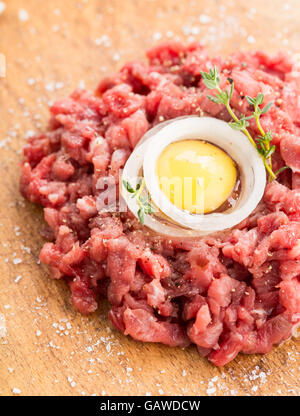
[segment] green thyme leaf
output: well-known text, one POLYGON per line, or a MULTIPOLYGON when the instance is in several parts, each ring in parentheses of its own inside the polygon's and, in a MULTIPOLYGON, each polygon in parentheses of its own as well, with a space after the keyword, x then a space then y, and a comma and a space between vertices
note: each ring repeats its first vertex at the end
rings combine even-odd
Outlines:
POLYGON ((128 181, 123 180, 123 184, 127 191, 132 194, 130 198, 136 198, 137 203, 139 207, 137 214, 138 216, 139 221, 143 224, 144 224, 144 219, 145 214, 147 215, 151 214, 155 212, 155 208, 152 205, 150 201, 150 196, 147 192, 147 195, 143 197, 142 198, 142 194, 145 184, 143 179, 140 179, 136 186, 136 191, 128 181))
POLYGON ((269 150, 266 151, 265 158, 267 159, 274 153, 276 149, 275 145, 274 145, 272 146, 271 146, 269 150))
POLYGON ((276 177, 277 176, 285 170, 287 169, 291 169, 290 168, 289 166, 286 166, 282 167, 275 172, 276 177))
POLYGON ((246 98, 246 100, 248 103, 249 104, 254 106, 255 104, 255 99, 251 98, 253 97, 248 96, 244 97, 246 98))
POLYGON ((143 180, 141 179, 140 179, 136 186, 136 190, 137 192, 140 188, 142 184, 143 180))
POLYGON ((210 89, 215 89, 217 86, 216 82, 213 80, 207 79, 203 79, 203 81, 206 87, 210 89))
POLYGON ((265 114, 270 108, 273 104, 273 102, 269 102, 261 111, 261 114, 265 114))
POLYGON ((144 210, 141 206, 141 209, 140 207, 137 214, 138 214, 139 221, 140 221, 143 226, 144 224, 144 210))
POLYGON ((123 184, 126 189, 129 193, 133 193, 135 192, 133 188, 129 182, 125 180, 123 180, 123 184))
POLYGON ((211 95, 207 95, 207 99, 208 98, 213 102, 217 104, 223 104, 223 101, 220 101, 220 99, 216 97, 211 95))
POLYGON ((229 96, 229 100, 231 100, 233 94, 234 88, 234 83, 232 79, 230 78, 227 79, 232 81, 228 81, 230 82, 230 89, 229 96))
POLYGON ((254 110, 250 116, 242 115, 239 119, 231 107, 230 103, 234 90, 234 81, 231 77, 226 79, 230 84, 230 90, 221 90, 220 85, 220 80, 219 73, 216 65, 214 68, 209 70, 209 72, 200 72, 204 83, 209 89, 217 89, 217 93, 214 95, 206 95, 213 102, 219 104, 224 104, 232 118, 229 124, 233 129, 242 131, 244 133, 260 155, 269 174, 269 180, 273 180, 280 171, 280 170, 275 173, 272 170, 272 164, 271 157, 275 150, 275 146, 270 146, 272 139, 272 135, 271 131, 265 132, 260 122, 260 116, 268 111, 272 104, 271 102, 262 108, 260 108, 264 100, 264 94, 259 92, 255 98, 246 95, 245 97, 248 104, 254 107, 254 110), (260 135, 253 138, 250 132, 247 128, 249 124, 248 120, 253 118, 254 116, 260 135))
POLYGON ((249 125, 249 123, 243 115, 239 121, 233 121, 229 122, 229 125, 235 130, 245 130, 249 125))
POLYGON ((150 214, 155 212, 154 208, 148 201, 144 206, 144 210, 145 214, 150 214))
POLYGON ((264 94, 260 93, 259 93, 256 98, 255 101, 256 101, 256 105, 261 105, 263 102, 264 98, 264 94))

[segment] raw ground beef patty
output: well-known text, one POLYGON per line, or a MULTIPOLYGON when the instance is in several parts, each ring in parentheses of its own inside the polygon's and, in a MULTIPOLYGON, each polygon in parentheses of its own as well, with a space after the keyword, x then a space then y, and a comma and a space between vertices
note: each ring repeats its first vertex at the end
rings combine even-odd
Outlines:
MULTIPOLYGON (((210 58, 200 44, 185 46, 178 42, 161 44, 147 52, 149 64, 134 62, 127 64, 115 75, 101 81, 95 94, 77 89, 71 96, 52 105, 50 124, 47 132, 30 138, 25 148, 20 186, 23 196, 32 202, 43 205, 47 229, 43 232, 49 242, 45 243, 40 255, 41 261, 49 266, 52 279, 64 279, 69 285, 74 306, 83 314, 94 312, 101 298, 107 297, 111 305, 109 317, 115 328, 139 341, 163 343, 172 346, 186 347, 191 343, 196 344, 200 354, 219 366, 226 364, 240 353, 267 353, 273 346, 290 337, 300 321, 300 106, 298 95, 300 90, 300 67, 284 54, 271 57, 261 52, 236 53, 224 60, 218 57, 210 58), (244 95, 255 96, 262 91, 266 102, 275 102, 261 120, 264 129, 272 131, 276 152, 273 158, 274 171, 286 164, 292 168, 280 174, 278 180, 267 185, 263 200, 252 215, 232 230, 197 240, 172 240, 153 235, 128 213, 109 213, 96 207, 96 198, 105 199, 109 189, 95 189, 99 179, 106 181, 117 177, 132 150, 146 131, 161 121, 184 115, 207 115, 229 121, 225 109, 207 99, 208 91, 201 80, 200 71, 207 71, 216 64, 221 72, 221 84, 228 76, 234 80, 235 91, 230 103, 238 114, 251 111, 244 95)), ((258 134, 254 123, 249 126, 253 134, 258 134)))

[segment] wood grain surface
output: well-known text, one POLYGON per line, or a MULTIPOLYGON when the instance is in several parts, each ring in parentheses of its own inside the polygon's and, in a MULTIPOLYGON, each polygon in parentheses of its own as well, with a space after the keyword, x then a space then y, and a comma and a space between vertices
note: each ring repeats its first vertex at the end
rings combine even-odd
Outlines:
POLYGON ((94 90, 101 77, 116 70, 129 59, 144 59, 144 49, 162 40, 176 37, 188 41, 199 38, 212 53, 225 54, 235 50, 261 48, 269 52, 288 49, 293 53, 299 52, 300 4, 299 0, 224 0, 196 1, 166 0, 48 0, 4 0, 6 9, 0 1, 0 51, 6 59, 6 76, 0 79, 0 305, 0 395, 126 395, 165 394, 230 395, 299 395, 299 347, 294 339, 265 355, 240 356, 224 368, 216 368, 198 355, 194 346, 184 350, 159 345, 138 343, 114 330, 107 319, 107 304, 102 304, 99 311, 88 317, 81 316, 72 306, 67 288, 63 282, 49 280, 46 268, 38 264, 38 257, 43 241, 39 233, 43 220, 41 208, 25 202, 18 191, 20 153, 27 135, 47 128, 48 105, 54 100, 70 93, 78 84, 94 90))

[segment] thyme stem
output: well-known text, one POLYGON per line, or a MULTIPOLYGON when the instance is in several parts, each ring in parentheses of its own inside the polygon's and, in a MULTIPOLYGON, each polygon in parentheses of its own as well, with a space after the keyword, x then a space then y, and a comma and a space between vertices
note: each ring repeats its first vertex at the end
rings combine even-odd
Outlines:
POLYGON ((230 78, 226 79, 230 82, 230 90, 222 90, 220 87, 220 77, 216 65, 214 68, 209 70, 209 72, 201 72, 202 78, 205 85, 208 89, 217 90, 217 94, 206 96, 215 103, 224 105, 229 113, 233 121, 229 122, 230 126, 234 129, 239 130, 244 133, 250 142, 256 149, 264 164, 265 168, 269 175, 269 181, 276 179, 277 175, 282 172, 283 168, 274 173, 272 169, 272 161, 271 157, 275 150, 275 145, 271 146, 272 134, 270 131, 265 132, 260 122, 260 116, 268 111, 272 104, 270 101, 264 108, 259 107, 264 101, 264 96, 261 92, 254 98, 247 96, 246 97, 247 102, 255 108, 252 115, 247 117, 243 114, 239 119, 231 107, 230 103, 234 89, 234 84, 233 79, 230 78), (247 120, 254 117, 259 131, 261 135, 257 138, 253 138, 248 129, 249 123, 247 120))

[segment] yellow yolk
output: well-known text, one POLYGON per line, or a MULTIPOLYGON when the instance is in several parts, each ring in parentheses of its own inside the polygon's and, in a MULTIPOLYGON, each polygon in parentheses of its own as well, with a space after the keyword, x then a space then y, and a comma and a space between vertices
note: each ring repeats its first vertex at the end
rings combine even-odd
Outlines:
POLYGON ((212 212, 221 206, 230 196, 235 186, 237 179, 237 170, 234 161, 222 150, 218 147, 204 141, 198 140, 184 140, 172 143, 165 148, 158 159, 157 164, 157 172, 160 188, 165 195, 176 207, 198 214, 212 212))

